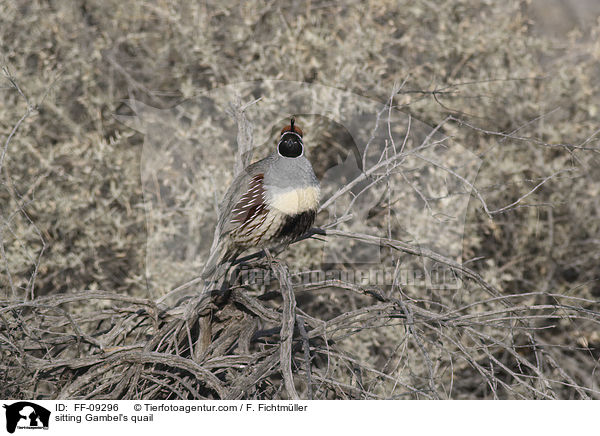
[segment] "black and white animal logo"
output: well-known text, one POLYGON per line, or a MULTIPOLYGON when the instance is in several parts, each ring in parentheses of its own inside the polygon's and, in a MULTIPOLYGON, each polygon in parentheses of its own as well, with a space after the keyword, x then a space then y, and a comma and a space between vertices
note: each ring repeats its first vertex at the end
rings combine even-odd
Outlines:
POLYGON ((30 429, 41 428, 47 429, 49 425, 49 421, 51 412, 43 407, 31 402, 22 401, 8 405, 4 404, 6 419, 6 428, 9 433, 14 433, 17 427, 30 429))

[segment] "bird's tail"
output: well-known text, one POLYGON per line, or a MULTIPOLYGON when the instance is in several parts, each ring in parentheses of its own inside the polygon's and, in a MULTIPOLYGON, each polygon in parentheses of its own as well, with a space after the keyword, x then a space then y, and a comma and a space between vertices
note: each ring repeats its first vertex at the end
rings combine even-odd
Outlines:
POLYGON ((232 262, 239 255, 240 251, 231 247, 227 240, 220 240, 215 242, 212 247, 208 258, 201 274, 202 278, 206 279, 210 277, 214 279, 218 279, 222 272, 226 271, 226 268, 219 268, 222 266, 226 266, 228 262, 232 262))
POLYGON ((221 258, 226 248, 222 242, 219 242, 215 247, 214 243, 210 251, 209 256, 206 262, 201 275, 205 280, 216 272, 217 267, 221 262, 221 258))

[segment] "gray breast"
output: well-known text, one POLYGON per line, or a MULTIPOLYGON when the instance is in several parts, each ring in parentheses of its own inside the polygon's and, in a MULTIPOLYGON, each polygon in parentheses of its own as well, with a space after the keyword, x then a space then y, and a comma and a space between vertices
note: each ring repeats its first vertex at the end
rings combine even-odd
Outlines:
POLYGON ((276 209, 285 214, 293 215, 318 208, 320 193, 319 184, 309 161, 303 156, 296 158, 287 158, 278 156, 266 170, 264 177, 265 197, 269 208, 276 209))
POLYGON ((311 186, 320 186, 313 171, 312 166, 306 157, 302 156, 295 158, 287 158, 280 156, 276 156, 273 160, 265 172, 264 182, 267 187, 280 190, 286 190, 311 186))

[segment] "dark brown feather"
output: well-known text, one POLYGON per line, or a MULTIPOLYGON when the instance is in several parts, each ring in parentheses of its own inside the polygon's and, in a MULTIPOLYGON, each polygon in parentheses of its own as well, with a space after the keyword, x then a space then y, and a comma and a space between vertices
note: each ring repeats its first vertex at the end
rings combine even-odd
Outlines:
POLYGON ((316 215, 316 210, 309 210, 298 214, 287 216, 281 226, 278 230, 276 236, 278 238, 283 242, 289 243, 304 235, 311 227, 314 222, 316 215))
POLYGON ((263 174, 258 174, 250 180, 247 190, 237 203, 232 211, 231 217, 231 222, 239 225, 243 227, 252 221, 258 214, 263 213, 266 206, 264 202, 264 195, 263 174))

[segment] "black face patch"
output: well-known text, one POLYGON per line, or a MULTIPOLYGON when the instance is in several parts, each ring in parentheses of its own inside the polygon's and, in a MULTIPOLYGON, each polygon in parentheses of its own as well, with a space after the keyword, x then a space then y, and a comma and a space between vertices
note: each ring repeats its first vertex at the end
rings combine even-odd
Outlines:
POLYGON ((316 210, 310 210, 298 214, 286 216, 284 221, 274 238, 285 241, 291 242, 302 236, 311 228, 316 216, 316 210))
POLYGON ((291 158, 295 158, 301 156, 303 152, 303 145, 302 140, 300 136, 294 133, 289 132, 289 133, 284 134, 278 145, 278 150, 279 154, 285 157, 291 158))

